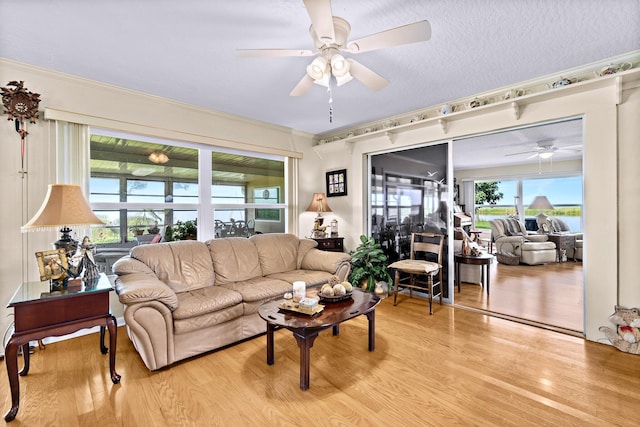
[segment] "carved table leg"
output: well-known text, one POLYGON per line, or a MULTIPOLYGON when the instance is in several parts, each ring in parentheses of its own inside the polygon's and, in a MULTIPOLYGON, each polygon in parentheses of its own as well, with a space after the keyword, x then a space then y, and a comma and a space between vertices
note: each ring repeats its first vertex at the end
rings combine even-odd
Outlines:
POLYGON ((310 381, 309 379, 310 375, 310 350, 314 342, 318 335, 318 331, 307 336, 299 335, 294 332, 294 337, 296 338, 300 351, 300 389, 304 391, 308 390, 310 381))
POLYGON ((105 326, 100 326, 100 338, 99 336, 100 344, 100 350, 102 354, 107 354, 108 350, 104 343, 105 334, 106 330, 105 326))
POLYGON ((24 365, 22 370, 19 373, 20 376, 25 376, 28 374, 30 367, 30 350, 29 341, 21 346, 23 358, 24 365))
MULTIPOLYGON (((5 361, 7 369, 7 373, 11 392, 12 405, 10 410, 6 413, 4 418, 7 423, 14 420, 17 414, 19 406, 20 391, 19 387, 18 366, 18 348, 20 345, 20 340, 12 337, 7 344, 5 348, 5 361)), ((28 353, 28 342, 27 344, 27 355, 28 353)))
POLYGON ((122 377, 117 373, 115 369, 116 353, 117 331, 117 327, 115 318, 112 314, 107 317, 107 326, 109 331, 110 341, 109 361, 110 367, 110 373, 112 381, 115 384, 119 383, 122 377))

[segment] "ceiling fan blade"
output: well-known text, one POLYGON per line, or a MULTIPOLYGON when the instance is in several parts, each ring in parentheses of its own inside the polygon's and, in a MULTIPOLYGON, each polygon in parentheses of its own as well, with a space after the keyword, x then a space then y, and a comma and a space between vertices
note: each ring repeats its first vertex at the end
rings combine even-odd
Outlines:
POLYGON ((505 156, 511 156, 527 154, 534 153, 532 156, 532 157, 538 155, 538 151, 536 150, 528 150, 530 151, 526 151, 514 153, 505 154, 505 156))
POLYGON ((353 53, 358 53, 400 45, 413 43, 430 40, 431 32, 431 28, 428 20, 422 21, 395 28, 367 36, 348 43, 346 50, 353 53))
POLYGON ((352 76, 374 91, 378 91, 388 85, 388 81, 367 67, 358 62, 351 59, 346 59, 350 64, 350 71, 352 76))
POLYGON ((332 13, 330 0, 303 0, 303 2, 311 19, 312 25, 320 41, 326 44, 333 43, 335 40, 335 33, 332 13))
POLYGON ((241 57, 293 57, 312 56, 318 53, 310 50, 292 49, 237 49, 235 52, 236 56, 241 57))
POLYGON ((527 159, 536 158, 534 157, 539 157, 540 153, 537 153, 537 152, 527 157, 527 159))
POLYGON ((293 89, 290 93, 290 96, 301 96, 305 94, 313 84, 314 80, 307 74, 304 75, 304 76, 299 82, 293 89))

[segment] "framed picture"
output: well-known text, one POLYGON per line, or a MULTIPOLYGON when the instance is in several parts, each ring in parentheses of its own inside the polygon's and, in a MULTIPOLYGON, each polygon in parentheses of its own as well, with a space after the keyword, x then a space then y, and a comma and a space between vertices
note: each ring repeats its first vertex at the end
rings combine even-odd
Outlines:
POLYGON ((346 169, 339 170, 326 173, 326 193, 327 197, 340 196, 347 196, 347 174, 346 169))
POLYGON ((41 281, 53 280, 58 279, 65 274, 65 272, 68 268, 68 263, 66 255, 66 251, 63 247, 55 250, 45 251, 35 253, 39 269, 41 281))

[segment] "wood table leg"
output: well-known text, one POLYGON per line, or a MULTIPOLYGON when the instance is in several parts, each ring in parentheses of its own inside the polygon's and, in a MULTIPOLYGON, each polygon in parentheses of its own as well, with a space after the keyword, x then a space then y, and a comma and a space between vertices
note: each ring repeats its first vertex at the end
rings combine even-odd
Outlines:
POLYGON ((333 326, 332 330, 333 336, 338 336, 339 334, 339 324, 337 324, 333 326))
POLYGON ((29 342, 24 343, 26 344, 22 344, 21 348, 22 352, 24 365, 22 370, 19 373, 20 376, 25 376, 28 374, 30 367, 30 349, 29 342))
POLYGON ((105 326, 100 326, 100 333, 99 337, 100 345, 100 350, 102 354, 107 354, 108 350, 109 349, 105 346, 104 341, 105 336, 106 328, 105 326))
POLYGON ((295 332, 293 334, 297 342, 300 349, 300 389, 304 391, 309 390, 310 378, 310 350, 314 342, 318 335, 318 331, 309 335, 300 335, 295 332))
POLYGON ((490 264, 487 264, 486 267, 486 287, 487 295, 489 295, 490 291, 490 264))
MULTIPOLYGON (((12 337, 7 344, 5 348, 5 360, 10 388, 12 405, 10 410, 5 414, 4 418, 7 423, 14 420, 18 412, 20 395, 18 369, 18 347, 20 347, 20 340, 12 337)), ((27 354, 28 352, 28 342, 27 344, 27 354)))
POLYGON ((366 314, 368 321, 368 349, 370 352, 375 350, 375 309, 367 313, 366 314))
POLYGON ((458 292, 459 294, 461 290, 461 289, 460 266, 461 262, 455 262, 455 283, 457 284, 458 292))
POLYGON ((122 377, 117 373, 115 369, 116 355, 117 331, 117 326, 115 317, 112 315, 108 316, 106 321, 109 332, 110 340, 109 360, 110 368, 110 373, 112 381, 115 384, 119 383, 122 377))
POLYGON ((267 364, 272 366, 274 363, 274 333, 275 327, 272 323, 267 322, 267 364))

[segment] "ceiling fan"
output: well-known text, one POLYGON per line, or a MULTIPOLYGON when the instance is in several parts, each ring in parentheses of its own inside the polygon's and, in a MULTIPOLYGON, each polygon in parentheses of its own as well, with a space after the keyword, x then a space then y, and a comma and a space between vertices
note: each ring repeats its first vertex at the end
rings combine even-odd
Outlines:
POLYGON ((559 151, 576 153, 581 152, 582 148, 581 144, 570 145, 561 147, 557 147, 553 142, 553 140, 547 140, 543 141, 538 141, 535 148, 527 151, 519 152, 515 153, 505 154, 505 156, 513 156, 527 154, 531 154, 526 158, 533 158, 537 157, 541 159, 548 159, 552 157, 555 153, 559 151))
POLYGON ((290 93, 291 96, 300 96, 305 94, 314 83, 328 87, 333 76, 338 87, 355 78, 374 91, 384 88, 389 82, 381 76, 362 64, 350 58, 345 58, 340 52, 356 54, 399 45, 419 42, 429 40, 431 33, 430 23, 426 20, 376 33, 350 42, 347 41, 351 28, 350 24, 345 19, 332 15, 330 0, 302 0, 311 19, 310 33, 314 44, 315 50, 285 49, 240 49, 235 51, 237 55, 243 57, 284 57, 317 56, 307 67, 306 73, 290 93))

